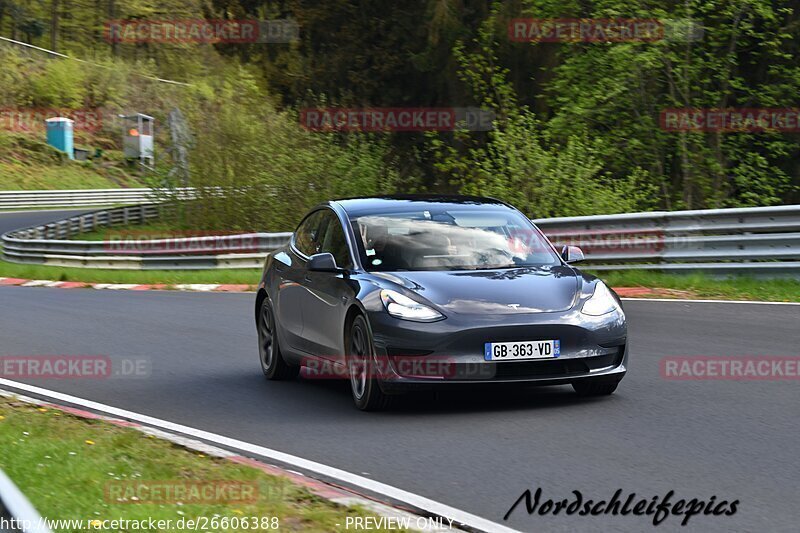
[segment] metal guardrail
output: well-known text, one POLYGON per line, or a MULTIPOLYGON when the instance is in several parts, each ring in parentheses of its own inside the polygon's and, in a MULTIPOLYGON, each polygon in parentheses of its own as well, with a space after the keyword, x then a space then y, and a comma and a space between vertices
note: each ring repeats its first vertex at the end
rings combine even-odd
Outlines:
POLYGON ((193 188, 163 189, 137 188, 135 189, 97 189, 75 190, 39 190, 17 191, 0 191, 0 211, 15 209, 48 208, 97 207, 132 204, 156 203, 163 200, 166 196, 180 200, 193 198, 195 192, 193 188))
MULTIPOLYGON (((774 207, 643 213, 533 220, 557 247, 568 244, 581 246, 587 258, 582 268, 592 270, 617 270, 640 269, 671 271, 701 270, 722 273, 744 272, 773 275, 800 275, 800 205, 774 207)), ((268 252, 284 245, 291 233, 258 233, 152 240, 121 237, 107 242, 67 240, 71 236, 101 227, 142 223, 158 217, 167 206, 140 205, 95 212, 40 226, 10 232, 2 237, 4 259, 14 262, 90 268, 135 269, 176 269, 259 268, 268 252)))
POLYGON ((51 533, 45 522, 33 506, 5 473, 0 469, 0 533, 51 533))
POLYGON ((533 220, 556 245, 569 244, 581 246, 588 262, 582 268, 600 270, 619 270, 642 269, 673 271, 705 270, 726 273, 800 274, 800 205, 768 207, 638 213, 602 216, 573 217, 533 220))
POLYGON ((143 204, 115 208, 87 213, 50 223, 9 232, 2 236, 3 259, 15 263, 84 268, 144 270, 189 270, 223 268, 260 268, 268 252, 282 246, 292 233, 254 233, 230 235, 200 235, 198 231, 188 236, 164 239, 145 239, 130 227, 158 219, 174 208, 174 204, 143 204), (68 240, 72 236, 114 226, 122 226, 126 228, 109 241, 68 240))

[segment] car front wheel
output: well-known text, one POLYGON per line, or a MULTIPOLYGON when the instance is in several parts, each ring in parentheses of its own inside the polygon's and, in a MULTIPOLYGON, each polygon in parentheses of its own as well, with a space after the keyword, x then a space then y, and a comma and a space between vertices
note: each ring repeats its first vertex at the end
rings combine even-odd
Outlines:
POLYGON ((392 397, 385 394, 381 389, 375 376, 376 372, 373 345, 368 326, 363 316, 357 315, 353 321, 348 337, 347 356, 347 363, 353 397, 357 407, 364 411, 379 411, 389 407, 392 397))

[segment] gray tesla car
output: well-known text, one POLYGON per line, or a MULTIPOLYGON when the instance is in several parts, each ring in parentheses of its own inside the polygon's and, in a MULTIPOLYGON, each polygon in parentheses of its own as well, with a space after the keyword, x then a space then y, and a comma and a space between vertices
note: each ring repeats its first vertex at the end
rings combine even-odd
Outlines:
POLYGON ((288 244, 268 255, 258 290, 255 310, 262 371, 271 380, 294 378, 302 369, 306 378, 348 379, 357 408, 365 410, 384 409, 395 395, 410 390, 455 386, 486 386, 492 384, 570 384, 581 395, 607 395, 613 393, 628 368, 626 319, 618 296, 600 280, 575 268, 572 263, 584 258, 579 248, 569 246, 558 252, 534 224, 516 209, 498 200, 461 196, 396 196, 329 201, 306 214, 288 244))

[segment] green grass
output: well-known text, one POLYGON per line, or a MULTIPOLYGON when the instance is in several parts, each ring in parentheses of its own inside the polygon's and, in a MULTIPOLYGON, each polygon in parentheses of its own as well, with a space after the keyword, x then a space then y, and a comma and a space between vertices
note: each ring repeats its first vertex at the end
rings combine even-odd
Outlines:
MULTIPOLYGON (((652 295, 660 297, 707 299, 750 300, 785 302, 800 302, 800 280, 788 279, 758 279, 746 277, 735 277, 727 279, 714 278, 701 274, 688 274, 684 275, 629 271, 625 272, 593 272, 614 287, 645 287, 655 289, 667 289, 681 292, 652 295)), ((249 284, 252 291, 259 281, 261 269, 177 271, 146 271, 87 269, 32 265, 23 265, 0 261, 0 277, 96 283, 147 284, 164 284, 170 286, 180 284, 249 284)))
POLYGON ((683 275, 641 271, 630 271, 608 272, 593 272, 614 287, 639 287, 673 289, 689 293, 673 296, 678 297, 703 299, 752 300, 786 302, 800 302, 800 280, 792 279, 760 279, 742 276, 727 278, 713 278, 703 274, 689 274, 683 275))
MULTIPOLYGON (((105 189, 120 188, 120 183, 109 178, 91 167, 91 163, 69 162, 56 166, 3 162, 0 162, 0 190, 35 190, 76 189, 105 189)), ((130 187, 141 187, 140 183, 126 180, 126 185, 130 187)))
POLYGON ((152 222, 146 224, 121 226, 104 227, 90 232, 73 235, 69 240, 84 240, 88 241, 119 240, 120 238, 145 239, 151 240, 196 237, 200 237, 205 231, 208 235, 217 236, 224 234, 241 234, 243 231, 232 230, 225 232, 214 230, 205 230, 197 228, 187 229, 177 227, 175 222, 165 220, 152 222))
MULTIPOLYGON (((0 466, 23 491, 43 517, 50 519, 172 519, 207 517, 279 517, 280 530, 320 532, 343 530, 346 516, 367 516, 362 509, 336 505, 283 478, 269 475, 257 469, 204 455, 149 436, 137 430, 119 427, 105 422, 82 419, 53 409, 40 408, 10 398, 0 397, 0 466), (227 481, 255 485, 257 497, 255 502, 241 503, 212 502, 164 503, 120 503, 106 492, 107 485, 126 481, 155 484, 227 481)), ((244 528, 226 531, 248 531, 244 528)), ((57 531, 78 531, 73 528, 57 531)))
POLYGON ((257 269, 177 271, 143 271, 69 268, 56 266, 24 265, 0 261, 0 277, 95 283, 144 284, 163 284, 170 285, 194 283, 199 284, 246 284, 255 286, 259 282, 261 271, 257 269))
POLYGON ((0 132, 0 190, 45 190, 68 189, 97 189, 125 187, 129 188, 142 187, 142 181, 124 166, 121 152, 112 150, 104 152, 103 158, 96 162, 78 162, 67 159, 66 155, 47 145, 38 135, 6 132, 0 132))

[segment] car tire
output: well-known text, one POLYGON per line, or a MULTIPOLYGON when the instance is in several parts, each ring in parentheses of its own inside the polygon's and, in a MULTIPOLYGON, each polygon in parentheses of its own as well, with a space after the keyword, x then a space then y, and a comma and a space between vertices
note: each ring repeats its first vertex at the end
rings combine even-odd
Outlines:
POLYGON ((597 380, 580 380, 572 383, 573 388, 578 395, 583 396, 604 396, 613 394, 618 387, 619 381, 597 380))
POLYGON ((359 314, 353 319, 347 339, 346 349, 348 373, 353 397, 356 407, 363 411, 381 411, 390 407, 393 397, 384 393, 378 381, 374 376, 376 371, 376 364, 374 356, 374 348, 368 325, 364 317, 359 314))
POLYGON ((300 366, 288 364, 283 357, 279 347, 274 313, 268 298, 264 298, 259 311, 258 331, 259 349, 259 358, 263 374, 269 380, 286 380, 295 378, 299 374, 300 366))

